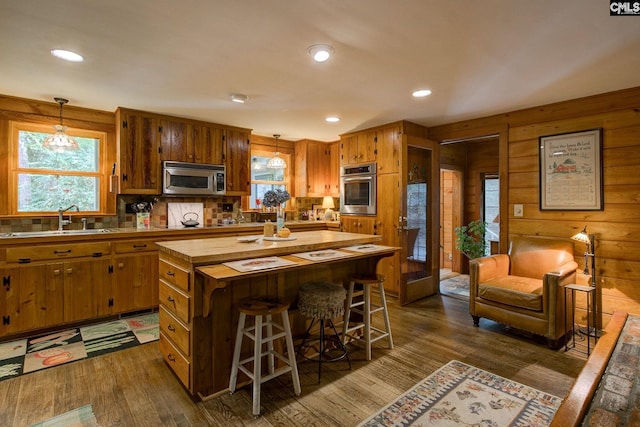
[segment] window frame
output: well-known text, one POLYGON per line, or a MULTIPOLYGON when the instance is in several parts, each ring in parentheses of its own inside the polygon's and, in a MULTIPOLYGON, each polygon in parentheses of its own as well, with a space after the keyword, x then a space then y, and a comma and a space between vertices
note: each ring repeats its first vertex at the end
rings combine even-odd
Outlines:
MULTIPOLYGON (((20 168, 18 162, 19 148, 19 131, 53 134, 54 130, 51 125, 16 121, 9 121, 9 164, 8 183, 7 187, 8 193, 9 215, 14 217, 57 216, 57 211, 36 211, 22 212, 18 211, 18 174, 23 173, 32 173, 41 174, 44 169, 30 169, 20 168)), ((107 215, 108 203, 109 183, 107 163, 108 153, 107 147, 108 139, 108 132, 84 129, 68 128, 64 132, 71 136, 97 139, 99 144, 98 153, 99 158, 97 164, 98 172, 86 172, 78 171, 73 173, 74 176, 83 176, 94 177, 98 179, 98 193, 97 198, 99 205, 99 210, 86 210, 78 212, 72 211, 66 212, 65 215, 77 216, 96 215, 107 215)), ((47 169, 47 174, 56 171, 47 169)), ((61 176, 68 176, 63 173, 57 173, 61 176)))
MULTIPOLYGON (((284 159, 287 165, 285 169, 284 177, 284 181, 270 181, 250 179, 250 187, 254 184, 266 184, 283 185, 293 199, 291 173, 292 169, 292 155, 288 153, 279 152, 280 157, 284 159)), ((252 148, 250 152, 250 159, 255 156, 266 157, 273 157, 275 151, 261 148, 252 148)), ((251 208, 251 198, 255 196, 254 195, 244 196, 242 206, 243 210, 248 211, 259 212, 261 209, 251 208)), ((293 200, 288 200, 286 204, 285 210, 289 211, 293 210, 293 200)), ((254 174, 250 171, 250 177, 254 174)))

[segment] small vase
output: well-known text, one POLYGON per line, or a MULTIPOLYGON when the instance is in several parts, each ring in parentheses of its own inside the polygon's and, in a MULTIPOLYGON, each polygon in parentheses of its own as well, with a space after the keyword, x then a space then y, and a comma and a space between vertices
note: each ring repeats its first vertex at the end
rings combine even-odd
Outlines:
POLYGON ((284 227, 285 221, 285 210, 279 203, 276 207, 276 233, 279 233, 282 228, 284 227))

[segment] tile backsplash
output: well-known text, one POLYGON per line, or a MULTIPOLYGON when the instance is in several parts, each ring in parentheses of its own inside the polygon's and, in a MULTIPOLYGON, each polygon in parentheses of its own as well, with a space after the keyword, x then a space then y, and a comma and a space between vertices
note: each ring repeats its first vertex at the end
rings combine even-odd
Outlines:
MULTIPOLYGON (((176 197, 166 198, 149 196, 119 195, 117 205, 117 216, 87 216, 87 228, 91 229, 108 228, 136 228, 136 213, 129 208, 131 204, 142 202, 149 202, 152 206, 150 213, 151 227, 163 228, 168 226, 168 203, 203 203, 203 226, 213 226, 226 219, 237 218, 241 203, 239 197, 218 197, 214 198, 176 197), (223 204, 230 204, 234 207, 232 212, 223 212, 223 204)), ((0 219, 0 232, 41 231, 54 230, 58 228, 58 220, 57 216, 10 219, 0 219)), ((296 207, 294 212, 287 212, 287 220, 299 220, 302 213, 312 209, 312 205, 318 205, 322 203, 322 198, 297 198, 295 202, 296 207)), ((81 216, 73 216, 73 222, 66 229, 82 229, 81 216)), ((246 221, 250 223, 253 219, 250 212, 243 212, 246 221)), ((335 198, 336 210, 338 210, 339 199, 335 198)))

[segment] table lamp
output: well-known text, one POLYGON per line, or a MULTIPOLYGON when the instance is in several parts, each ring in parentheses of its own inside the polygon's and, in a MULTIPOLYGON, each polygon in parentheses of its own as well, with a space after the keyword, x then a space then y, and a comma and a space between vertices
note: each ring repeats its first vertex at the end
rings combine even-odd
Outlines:
POLYGON ((571 237, 572 240, 586 244, 586 247, 584 255, 585 263, 583 274, 587 275, 591 274, 591 286, 594 290, 593 313, 594 311, 594 326, 593 330, 587 332, 591 336, 599 336, 598 333, 596 320, 597 312, 596 278, 595 258, 595 234, 588 234, 586 225, 582 231, 571 237), (589 265, 588 261, 591 257, 591 273, 589 270, 589 265))
POLYGON ((324 218, 326 220, 334 220, 335 216, 335 212, 332 210, 336 208, 335 207, 333 197, 329 196, 325 196, 323 199, 322 208, 325 209, 324 218))

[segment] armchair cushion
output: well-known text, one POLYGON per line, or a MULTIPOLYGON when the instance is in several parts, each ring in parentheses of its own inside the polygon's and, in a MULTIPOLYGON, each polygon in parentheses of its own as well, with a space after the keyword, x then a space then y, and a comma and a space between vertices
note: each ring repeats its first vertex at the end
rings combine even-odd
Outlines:
POLYGON ((480 298, 490 301, 512 306, 541 312, 543 308, 542 297, 542 284, 541 280, 524 277, 514 276, 504 276, 491 279, 483 283, 478 284, 478 294, 480 298))

